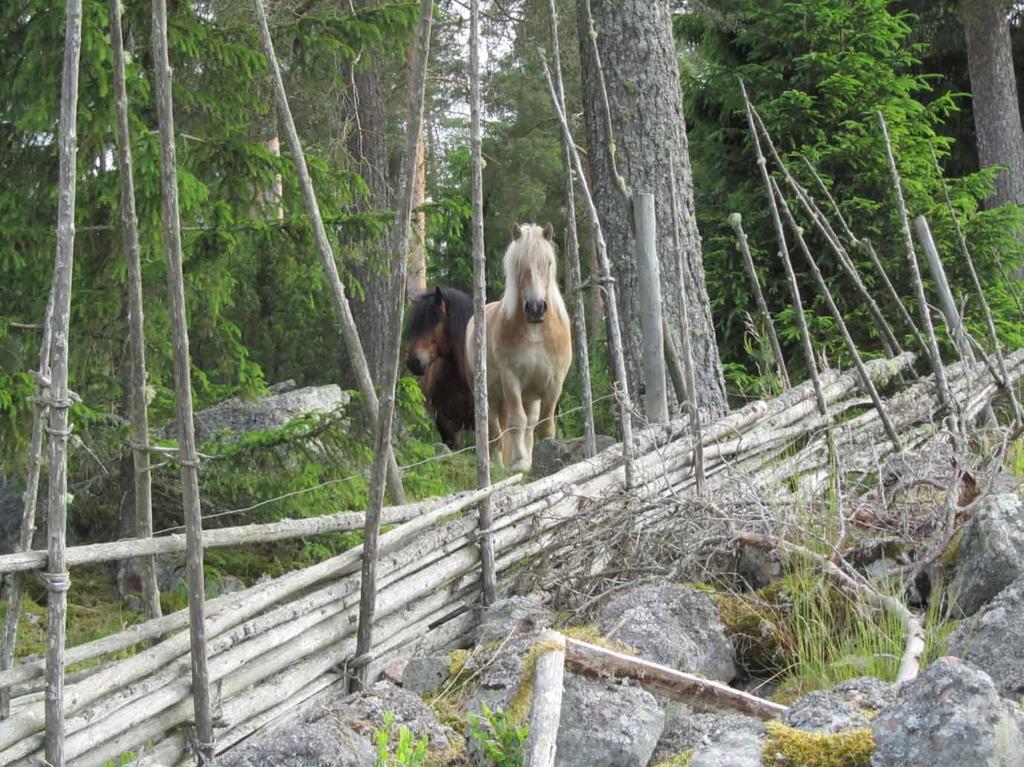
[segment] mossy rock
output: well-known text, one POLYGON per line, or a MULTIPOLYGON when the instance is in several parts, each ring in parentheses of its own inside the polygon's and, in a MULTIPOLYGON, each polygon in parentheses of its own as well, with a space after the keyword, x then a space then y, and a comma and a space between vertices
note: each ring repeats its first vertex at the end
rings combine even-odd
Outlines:
POLYGON ((750 674, 776 673, 787 665, 787 640, 784 621, 777 604, 782 591, 777 584, 750 594, 732 594, 718 593, 713 597, 718 607, 719 615, 728 635, 733 641, 738 663, 750 674))
POLYGON ((871 729, 860 729, 831 734, 819 734, 791 728, 777 722, 770 722, 765 726, 768 734, 762 753, 764 765, 778 765, 788 767, 870 767, 872 754, 876 745, 871 729))
POLYGON ((689 749, 668 758, 657 763, 654 767, 689 767, 694 751, 689 749))

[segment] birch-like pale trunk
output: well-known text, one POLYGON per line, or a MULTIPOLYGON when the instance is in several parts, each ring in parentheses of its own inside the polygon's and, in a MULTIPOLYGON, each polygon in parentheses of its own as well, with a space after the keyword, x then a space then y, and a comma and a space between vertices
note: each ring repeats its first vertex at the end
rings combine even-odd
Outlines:
MULTIPOLYGON (((357 382, 357 386, 366 404, 370 419, 376 429, 380 420, 380 403, 348 299, 334 257, 333 249, 327 235, 308 168, 289 104, 262 0, 253 0, 259 36, 271 73, 276 108, 283 125, 303 193, 303 198, 325 274, 344 342, 357 382)), ((400 471, 389 443, 385 448, 388 466, 387 477, 388 490, 394 503, 401 504, 405 502, 400 471)), ((399 289, 397 296, 402 298, 403 292, 399 289)))
MULTIPOLYGON (((376 575, 381 509, 383 505, 388 458, 391 454, 391 440, 405 298, 404 291, 399 291, 390 310, 389 324, 384 337, 384 374, 381 381, 382 395, 376 426, 376 439, 374 459, 371 468, 368 506, 364 531, 360 606, 355 665, 356 675, 353 682, 356 689, 361 689, 367 683, 376 601, 376 575)), ((415 167, 424 105, 426 68, 429 51, 433 5, 432 0, 421 0, 418 26, 408 98, 405 146, 399 178, 399 190, 394 221, 392 252, 395 283, 404 286, 407 274, 415 167)))
MULTIPOLYGON (((486 265, 484 244, 483 197, 481 142, 479 47, 479 0, 471 0, 469 52, 471 202, 472 207, 471 244, 474 273, 473 287, 474 321, 474 397, 476 444, 476 470, 478 487, 486 487, 491 483, 490 462, 489 407, 486 363, 487 357, 487 339, 485 315, 486 297, 486 265)), ((480 539, 481 573, 484 603, 488 605, 497 600, 497 584, 492 537, 493 511, 489 496, 480 504, 478 517, 480 539)))
POLYGON ((64 690, 67 596, 70 581, 65 562, 67 508, 67 448, 70 431, 68 413, 71 404, 68 382, 70 315, 75 237, 75 212, 77 169, 77 122, 79 67, 82 33, 82 0, 67 0, 66 21, 59 125, 58 130, 59 165, 58 208, 54 270, 51 291, 52 302, 51 377, 47 398, 50 409, 49 426, 47 430, 49 444, 47 537, 48 541, 48 567, 43 581, 48 589, 47 612, 47 683, 45 709, 46 730, 45 741, 46 761, 53 767, 64 767, 64 690))
POLYGON ((171 326, 174 348, 173 359, 176 409, 183 511, 186 530, 186 577, 189 607, 192 693, 195 719, 197 757, 202 765, 213 760, 214 739, 208 669, 205 612, 205 582, 201 536, 202 525, 198 475, 198 458, 195 441, 188 328, 186 314, 177 176, 171 69, 168 44, 166 0, 153 0, 152 21, 157 113, 159 122, 163 241, 166 257, 171 326))
MULTIPOLYGON (((121 199, 121 216, 127 261, 129 346, 130 362, 130 401, 132 428, 134 511, 135 538, 150 538, 153 532, 152 511, 152 495, 149 452, 149 431, 147 407, 143 293, 138 222, 136 213, 132 155, 130 141, 120 0, 110 0, 109 13, 113 60, 115 107, 121 199)), ((154 557, 149 556, 136 559, 141 578, 144 611, 148 618, 160 617, 161 611, 154 557)))

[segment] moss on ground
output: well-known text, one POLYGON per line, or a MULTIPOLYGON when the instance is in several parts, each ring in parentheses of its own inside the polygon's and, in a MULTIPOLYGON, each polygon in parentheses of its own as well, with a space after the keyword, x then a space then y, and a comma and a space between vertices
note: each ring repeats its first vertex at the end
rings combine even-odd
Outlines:
POLYGON ((763 764, 790 767, 870 767, 872 754, 875 746, 872 731, 868 728, 832 734, 812 733, 788 727, 778 722, 770 722, 766 724, 768 736, 762 751, 763 764))
POLYGON ((654 767, 689 767, 690 762, 693 755, 693 750, 691 749, 677 754, 659 762, 654 767))

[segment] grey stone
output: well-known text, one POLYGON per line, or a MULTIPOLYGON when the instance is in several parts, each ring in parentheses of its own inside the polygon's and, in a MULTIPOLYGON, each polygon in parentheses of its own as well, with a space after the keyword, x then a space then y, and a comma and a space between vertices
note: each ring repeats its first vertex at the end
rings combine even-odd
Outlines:
POLYGON ((883 681, 874 677, 860 677, 845 681, 831 688, 829 694, 835 698, 851 705, 860 711, 872 715, 876 714, 894 701, 896 696, 896 686, 892 683, 883 681))
MULTIPOLYGON (((306 387, 281 391, 272 386, 269 395, 250 402, 236 397, 221 402, 196 414, 194 419, 197 443, 202 443, 214 437, 222 436, 229 440, 237 440, 243 433, 282 426, 300 415, 331 412, 351 401, 349 395, 334 383, 323 386, 306 387)), ((157 432, 160 436, 171 439, 175 436, 175 427, 171 425, 157 432)))
POLYGON ((683 671, 702 675, 708 678, 729 682, 736 676, 734 649, 719 618, 717 608, 707 595, 693 588, 673 583, 641 585, 610 601, 599 613, 598 626, 603 634, 632 646, 639 656, 683 671))
POLYGON ((532 647, 539 638, 542 630, 538 629, 525 633, 517 633, 506 639, 497 647, 473 655, 466 663, 464 668, 467 673, 477 675, 478 680, 477 685, 464 707, 466 713, 480 714, 485 703, 491 710, 507 710, 524 680, 524 665, 532 647))
POLYGON ((555 762, 558 767, 647 767, 664 726, 664 714, 655 697, 638 687, 587 678, 569 673, 565 677, 555 762))
POLYGON ((968 528, 960 545, 956 573, 950 587, 959 608, 967 616, 974 614, 982 605, 1024 574, 1024 498, 1018 495, 1004 494, 991 496, 983 501, 968 528))
POLYGON ((245 741, 239 746, 218 757, 218 764, 222 767, 373 767, 376 763, 376 753, 370 741, 343 724, 328 717, 322 717, 315 720, 265 731, 245 741))
POLYGON ((721 739, 713 744, 695 749, 690 758, 689 767, 762 767, 761 753, 763 745, 761 737, 752 732, 726 732, 721 739))
POLYGON ((525 596, 514 596, 500 599, 484 610, 477 634, 477 641, 480 646, 504 640, 514 632, 521 633, 528 633, 549 627, 554 622, 554 614, 543 605, 543 596, 535 594, 525 596))
POLYGON ((449 674, 450 660, 449 655, 430 655, 432 656, 416 657, 409 659, 402 672, 402 684, 403 688, 419 695, 429 693, 439 689, 449 674))
POLYGON ((368 738, 373 738, 375 732, 381 728, 386 714, 393 714, 395 727, 406 726, 417 740, 426 736, 434 749, 446 750, 450 748, 450 731, 442 725, 433 711, 415 694, 397 687, 386 681, 381 681, 366 689, 348 696, 326 708, 329 716, 368 738))
POLYGON ((816 691, 803 696, 792 704, 782 718, 782 722, 788 726, 805 731, 826 734, 831 734, 849 730, 869 727, 869 722, 865 714, 849 703, 840 700, 829 692, 823 691, 816 691))
POLYGON ((782 562, 778 551, 750 545, 740 544, 739 554, 736 565, 736 572, 741 583, 751 590, 761 589, 781 579, 783 574, 782 562))
MULTIPOLYGON (((556 473, 567 466, 583 460, 585 456, 584 438, 566 439, 549 438, 541 441, 535 445, 533 453, 533 460, 531 472, 534 477, 543 477, 556 473)), ((595 435, 595 441, 598 453, 615 444, 616 440, 612 437, 604 435, 595 435)))
POLYGON ((960 657, 989 674, 1002 694, 1020 701, 1024 693, 1024 578, 1020 578, 1002 591, 976 614, 960 624, 949 640, 949 653, 960 657))
POLYGON ((760 740, 764 737, 765 731, 762 723, 757 719, 733 712, 695 712, 685 705, 674 704, 667 717, 665 726, 651 762, 656 764, 680 753, 690 751, 703 753, 703 759, 711 759, 714 755, 725 759, 726 752, 735 752, 738 758, 744 758, 752 752, 756 755, 760 753, 760 740), (748 744, 757 744, 756 749, 750 748, 748 744))
POLYGON ((894 703, 883 710, 874 720, 872 725, 876 746, 872 759, 873 767, 1016 767, 1024 766, 1024 716, 1018 706, 1000 697, 992 680, 987 674, 955 658, 947 657, 935 661, 915 678, 899 687, 894 703))

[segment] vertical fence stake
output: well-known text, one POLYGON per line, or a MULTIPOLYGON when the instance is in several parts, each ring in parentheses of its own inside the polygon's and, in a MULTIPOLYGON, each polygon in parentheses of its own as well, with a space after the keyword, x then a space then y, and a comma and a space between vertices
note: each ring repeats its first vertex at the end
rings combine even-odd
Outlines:
POLYGON ((188 327, 186 317, 173 113, 172 76, 168 49, 166 0, 153 0, 152 21, 157 111, 159 123, 163 229, 174 352, 174 373, 183 505, 187 544, 186 557, 191 654, 192 692, 195 716, 197 758, 201 765, 211 763, 214 755, 214 739, 209 681, 205 616, 205 584, 201 535, 202 525, 198 475, 198 461, 194 430, 188 327))
MULTIPOLYGON (((363 689, 368 681, 373 640, 373 624, 376 611, 378 541, 392 431, 401 341, 405 291, 400 289, 391 308, 384 340, 386 345, 380 414, 377 422, 375 453, 371 469, 368 504, 364 531, 359 618, 356 651, 356 675, 352 682, 354 689, 363 689)), ((421 0, 420 11, 407 100, 407 116, 404 153, 399 173, 398 193, 392 234, 393 238, 392 252, 397 284, 404 287, 407 274, 413 196, 415 185, 415 169, 424 103, 426 71, 429 52, 433 6, 432 0, 421 0)))
POLYGON ((748 239, 742 226, 742 218, 740 213, 736 212, 729 216, 729 222, 735 233, 739 250, 743 258, 758 307, 764 321, 780 381, 783 390, 788 390, 791 386, 788 373, 773 319, 767 305, 750 251, 748 239))
POLYGON ((67 476, 67 445, 70 432, 68 413, 71 404, 68 383, 70 315, 75 234, 78 82, 82 32, 82 0, 67 0, 66 21, 58 140, 59 146, 59 180, 56 249, 52 287, 51 379, 47 398, 50 411, 48 433, 49 451, 48 482, 48 567, 42 578, 48 590, 45 717, 45 757, 51 767, 64 767, 64 686, 67 598, 70 579, 66 566, 67 476))
MULTIPOLYGON (((119 173, 121 189, 121 216, 127 261, 129 346, 131 361, 130 411, 133 430, 132 440, 135 538, 150 538, 153 532, 148 418, 146 396, 146 374, 143 299, 139 235, 135 203, 133 164, 130 141, 120 0, 109 0, 110 33, 112 45, 119 173)), ((140 557, 136 562, 140 572, 144 611, 148 618, 160 617, 161 611, 154 556, 140 557)))
MULTIPOLYGON (((572 284, 571 297, 573 304, 573 338, 575 346, 574 354, 581 381, 581 402, 584 414, 584 454, 588 459, 596 454, 596 432, 593 409, 593 399, 585 305, 582 284, 579 243, 577 226, 572 161, 569 147, 565 145, 563 136, 563 162, 565 177, 566 211, 566 239, 564 244, 568 266, 566 273, 567 284, 572 284)), ((560 44, 558 34, 558 24, 555 0, 549 0, 549 21, 553 61, 556 72, 556 85, 561 109, 565 109, 564 85, 561 76, 560 44)), ((598 322, 595 314, 594 323, 598 322)))
MULTIPOLYGON (((315 192, 284 87, 262 0, 254 0, 257 28, 272 80, 275 107, 285 130, 286 137, 303 193, 304 202, 310 221, 313 235, 325 274, 344 343, 360 393, 365 401, 374 429, 380 418, 380 403, 368 366, 363 348, 321 215, 315 192)), ((391 445, 386 446, 388 466, 387 479, 389 492, 395 505, 406 503, 401 478, 391 445)), ((404 285, 400 294, 405 295, 404 285)))
POLYGON ((641 192, 632 195, 635 253, 639 283, 639 295, 643 298, 639 311, 643 336, 643 359, 646 389, 644 397, 645 412, 650 423, 666 423, 669 417, 663 334, 661 315, 662 299, 661 295, 660 274, 656 244, 656 220, 654 194, 641 192))
MULTIPOLYGON (((471 7, 469 76, 471 121, 470 133, 471 187, 472 219, 471 226, 474 273, 473 301, 474 305, 474 405, 475 411, 477 484, 481 489, 490 485, 490 446, 487 374, 487 340, 485 316, 486 294, 486 266, 484 244, 480 110, 479 43, 479 0, 472 0, 471 7)), ((479 541, 484 605, 493 604, 497 598, 496 567, 491 529, 493 520, 492 500, 488 496, 480 504, 478 515, 479 541)))

